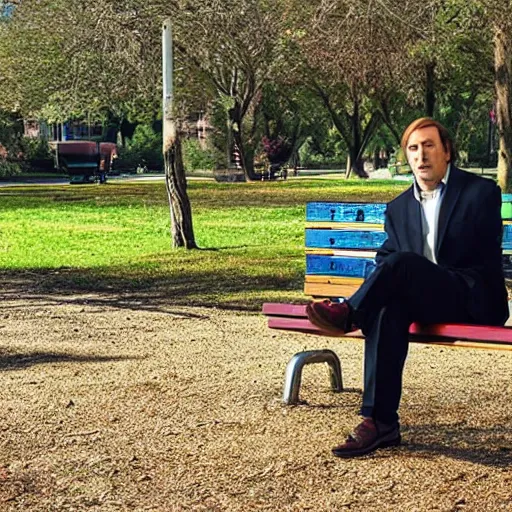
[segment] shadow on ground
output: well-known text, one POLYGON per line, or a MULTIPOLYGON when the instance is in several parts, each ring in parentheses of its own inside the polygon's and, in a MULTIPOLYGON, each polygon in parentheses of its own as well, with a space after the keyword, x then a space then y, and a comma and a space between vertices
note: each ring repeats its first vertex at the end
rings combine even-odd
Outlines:
POLYGON ((0 271, 0 278, 3 284, 3 289, 0 295, 2 299, 44 300, 50 303, 62 303, 84 304, 101 307, 107 306, 131 310, 144 310, 170 312, 168 308, 179 306, 198 306, 240 311, 260 311, 262 302, 274 300, 300 301, 304 275, 298 273, 289 277, 276 278, 275 273, 261 274, 254 276, 238 274, 236 269, 221 269, 213 271, 191 272, 184 270, 172 275, 140 278, 124 277, 118 269, 114 275, 88 269, 67 269, 40 269, 0 271))
POLYGON ((0 353, 0 371, 17 370, 37 365, 59 363, 84 363, 113 362, 134 359, 141 359, 135 357, 113 356, 86 356, 52 352, 31 352, 33 353, 15 354, 4 354, 0 353))
POLYGON ((409 429, 403 428, 406 441, 400 450, 407 451, 412 455, 432 458, 440 455, 456 459, 468 461, 488 466, 507 468, 512 465, 512 447, 510 443, 512 436, 512 428, 501 425, 487 428, 467 426, 463 423, 446 425, 437 424, 427 425, 415 425, 409 429))

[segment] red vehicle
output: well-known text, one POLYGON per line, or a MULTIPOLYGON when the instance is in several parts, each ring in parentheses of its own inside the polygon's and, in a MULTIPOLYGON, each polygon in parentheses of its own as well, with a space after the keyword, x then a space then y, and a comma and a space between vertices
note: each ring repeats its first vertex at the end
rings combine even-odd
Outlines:
POLYGON ((107 179, 107 174, 111 171, 114 160, 117 156, 117 147, 115 143, 104 142, 100 143, 92 141, 66 141, 55 143, 55 149, 56 167, 69 175, 70 179, 70 183, 91 183, 93 182, 106 183, 107 179))

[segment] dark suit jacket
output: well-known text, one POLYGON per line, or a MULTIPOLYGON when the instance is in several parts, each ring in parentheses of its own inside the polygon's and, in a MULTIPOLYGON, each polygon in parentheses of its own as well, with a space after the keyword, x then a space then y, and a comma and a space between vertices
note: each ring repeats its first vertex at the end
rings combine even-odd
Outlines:
MULTIPOLYGON (((457 273, 468 283, 470 291, 468 295, 467 309, 474 323, 494 325, 503 325, 508 317, 508 303, 502 267, 501 254, 502 223, 501 214, 501 191, 493 181, 459 169, 452 166, 440 210, 436 246, 436 257, 439 265, 457 273)), ((386 212, 385 231, 389 237, 377 253, 377 263, 383 261, 391 252, 412 252, 423 255, 423 245, 421 213, 421 205, 414 195, 413 186, 388 204, 386 212)))

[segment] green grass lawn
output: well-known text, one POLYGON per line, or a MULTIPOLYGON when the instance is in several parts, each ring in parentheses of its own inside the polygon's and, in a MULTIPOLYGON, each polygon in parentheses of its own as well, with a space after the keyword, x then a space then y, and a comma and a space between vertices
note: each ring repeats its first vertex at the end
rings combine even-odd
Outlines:
POLYGON ((192 251, 170 249, 169 212, 164 183, 110 183, 105 186, 87 185, 1 188, 0 196, 0 270, 5 276, 27 279, 41 291, 63 293, 103 292, 129 295, 143 295, 147 298, 177 304, 204 304, 257 310, 264 300, 301 300, 304 271, 304 215, 306 202, 315 200, 330 201, 387 201, 409 186, 401 182, 324 179, 262 183, 223 184, 196 181, 189 184, 196 240, 202 250, 192 251))

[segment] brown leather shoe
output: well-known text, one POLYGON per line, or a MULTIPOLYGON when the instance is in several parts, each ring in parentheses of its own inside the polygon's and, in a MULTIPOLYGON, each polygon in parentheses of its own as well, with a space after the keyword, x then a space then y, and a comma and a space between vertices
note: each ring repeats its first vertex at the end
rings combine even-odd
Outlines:
POLYGON ((401 441, 400 429, 398 423, 387 425, 378 424, 371 418, 365 418, 355 429, 353 433, 349 435, 346 442, 332 449, 333 455, 343 458, 350 458, 364 455, 372 452, 379 448, 395 446, 399 445, 401 441))
POLYGON ((341 335, 358 329, 352 322, 352 310, 347 302, 335 303, 327 299, 322 301, 313 301, 308 304, 306 308, 307 316, 311 323, 325 331, 337 335, 341 335))

